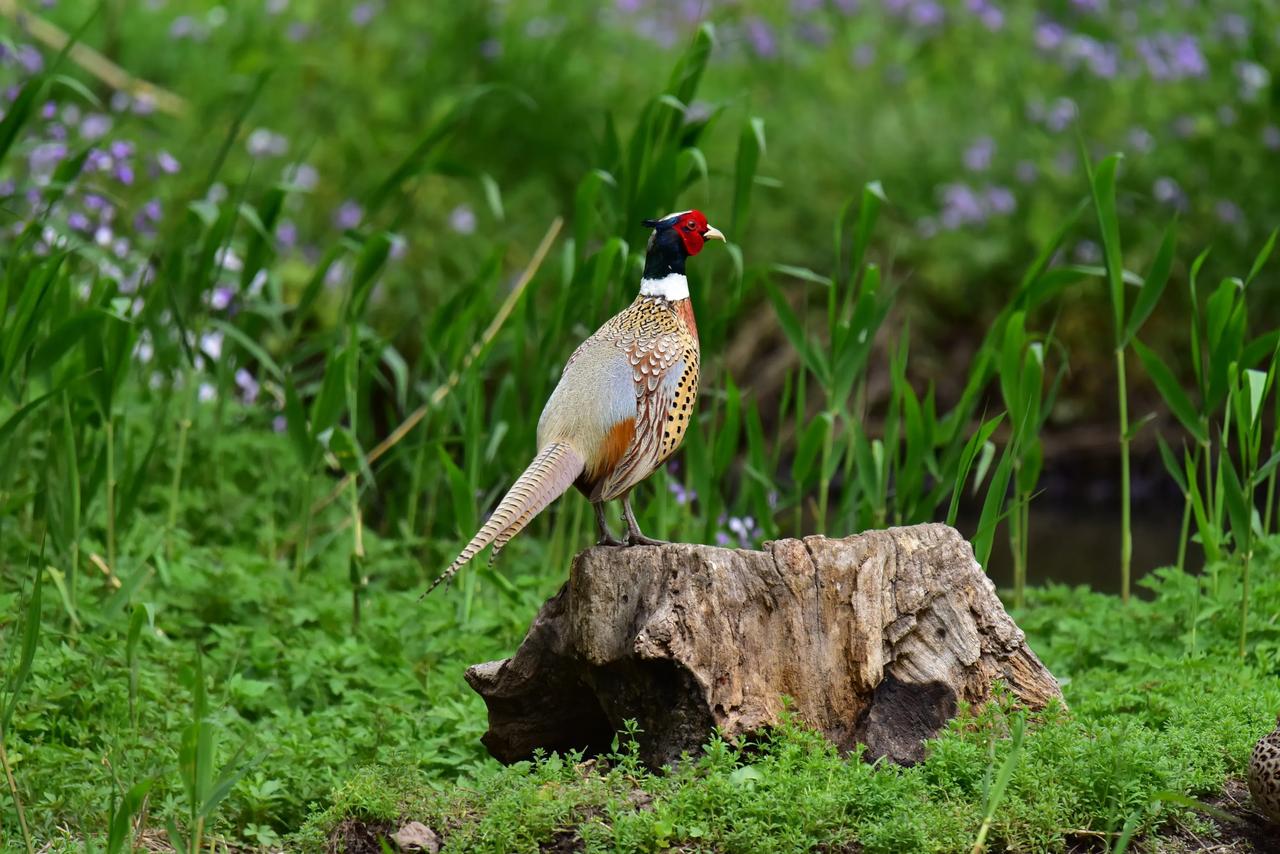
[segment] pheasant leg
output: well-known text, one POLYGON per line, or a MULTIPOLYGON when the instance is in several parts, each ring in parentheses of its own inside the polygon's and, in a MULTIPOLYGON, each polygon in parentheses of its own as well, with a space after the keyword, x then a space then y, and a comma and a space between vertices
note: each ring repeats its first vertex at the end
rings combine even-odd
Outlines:
POLYGON ((629 494, 623 498, 624 515, 628 530, 626 537, 626 545, 630 546, 637 545, 664 545, 667 541, 651 538, 643 534, 636 520, 631 505, 629 494))
POLYGON ((593 502, 593 506, 596 521, 600 536, 597 545, 610 546, 621 546, 625 544, 623 541, 613 536, 609 528, 605 515, 603 502, 593 502))

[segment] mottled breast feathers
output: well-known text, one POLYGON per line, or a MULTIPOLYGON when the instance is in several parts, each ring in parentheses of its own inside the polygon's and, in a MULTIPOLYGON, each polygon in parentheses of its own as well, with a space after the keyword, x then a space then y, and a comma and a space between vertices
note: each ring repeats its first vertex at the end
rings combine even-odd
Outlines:
POLYGON ((673 303, 659 297, 640 296, 626 309, 608 321, 572 354, 540 421, 539 442, 567 441, 580 446, 588 464, 576 485, 595 502, 621 497, 648 476, 678 448, 687 428, 698 391, 700 346, 687 299, 673 303), (578 390, 592 388, 590 407, 578 390), (584 412, 601 415, 585 424, 584 412))

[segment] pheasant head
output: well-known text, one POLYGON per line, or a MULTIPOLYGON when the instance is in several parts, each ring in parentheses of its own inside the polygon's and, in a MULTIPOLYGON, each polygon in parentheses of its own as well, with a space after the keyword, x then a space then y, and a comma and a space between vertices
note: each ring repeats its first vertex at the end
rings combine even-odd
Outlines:
POLYGON ((647 247, 641 293, 648 296, 660 296, 672 301, 688 298, 688 287, 685 272, 685 259, 699 253, 708 239, 726 241, 724 234, 709 224, 704 214, 695 209, 667 215, 660 219, 644 220, 643 225, 653 229, 647 247))

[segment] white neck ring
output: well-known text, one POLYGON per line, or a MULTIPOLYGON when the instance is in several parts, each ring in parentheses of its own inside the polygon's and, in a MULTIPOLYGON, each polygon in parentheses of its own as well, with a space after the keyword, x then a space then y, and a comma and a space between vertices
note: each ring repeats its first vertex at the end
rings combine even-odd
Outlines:
POLYGON ((687 278, 683 274, 675 273, 670 273, 658 279, 644 278, 641 282, 640 291, 641 295, 653 297, 660 297, 672 302, 690 298, 687 278))

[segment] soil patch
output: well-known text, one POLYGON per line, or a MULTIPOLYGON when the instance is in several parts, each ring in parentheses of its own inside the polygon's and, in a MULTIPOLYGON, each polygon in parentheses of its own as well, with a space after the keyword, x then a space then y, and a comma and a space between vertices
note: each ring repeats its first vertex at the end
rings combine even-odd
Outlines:
POLYGON ((1280 854, 1280 826, 1271 823, 1253 808, 1247 787, 1241 779, 1228 780, 1221 795, 1203 800, 1239 820, 1232 822, 1209 815, 1205 816, 1215 829, 1212 834, 1198 832, 1178 820, 1160 836, 1161 850, 1173 854, 1191 854, 1195 852, 1213 852, 1217 854, 1280 854))
POLYGON ((397 829, 396 823, 385 821, 368 821, 356 818, 347 818, 338 824, 329 835, 327 850, 331 854, 383 854, 382 842, 387 839, 390 846, 389 836, 397 829))

